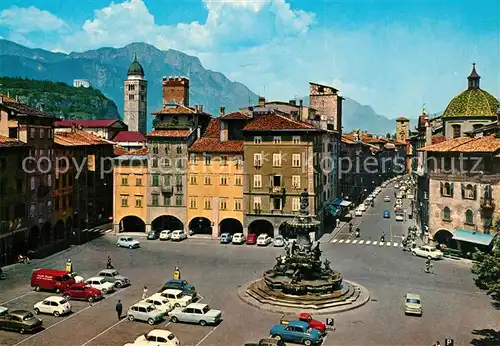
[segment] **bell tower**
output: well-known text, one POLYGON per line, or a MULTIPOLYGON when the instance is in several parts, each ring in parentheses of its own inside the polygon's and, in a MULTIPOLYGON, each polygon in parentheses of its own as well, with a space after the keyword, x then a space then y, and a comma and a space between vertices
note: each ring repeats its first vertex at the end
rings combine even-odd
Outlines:
POLYGON ((129 131, 137 131, 146 136, 147 108, 147 82, 144 77, 145 77, 143 68, 135 56, 133 61, 130 66, 127 73, 127 78, 124 82, 124 121, 127 125, 129 131))

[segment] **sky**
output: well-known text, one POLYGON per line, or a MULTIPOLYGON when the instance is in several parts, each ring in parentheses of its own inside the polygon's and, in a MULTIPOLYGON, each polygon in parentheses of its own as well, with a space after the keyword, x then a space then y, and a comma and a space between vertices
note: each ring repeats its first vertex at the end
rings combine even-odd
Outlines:
POLYGON ((0 0, 0 37, 31 47, 63 52, 82 51, 106 46, 122 47, 131 42, 145 42, 164 50, 175 49, 199 57, 205 68, 221 72, 232 80, 244 83, 254 92, 271 100, 287 100, 307 95, 309 81, 335 86, 345 96, 372 107, 378 113, 391 118, 400 116, 417 117, 424 105, 430 114, 443 111, 451 99, 467 87, 467 79, 474 61, 481 78, 481 88, 496 96, 500 96, 500 0, 402 0, 396 1, 374 0, 121 0, 90 0, 78 1, 56 0, 0 0))

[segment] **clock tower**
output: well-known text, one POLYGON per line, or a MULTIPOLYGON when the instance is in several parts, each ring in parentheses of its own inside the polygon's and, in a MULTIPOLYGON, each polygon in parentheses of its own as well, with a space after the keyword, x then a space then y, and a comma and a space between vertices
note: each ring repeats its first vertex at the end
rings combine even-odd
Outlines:
POLYGON ((409 137, 410 131, 410 120, 404 117, 400 117, 396 119, 396 138, 395 136, 396 141, 402 142, 406 141, 409 137))

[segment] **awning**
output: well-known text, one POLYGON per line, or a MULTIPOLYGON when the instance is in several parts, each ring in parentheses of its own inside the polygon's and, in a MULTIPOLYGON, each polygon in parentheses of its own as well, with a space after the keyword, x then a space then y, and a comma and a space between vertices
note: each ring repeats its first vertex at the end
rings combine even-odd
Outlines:
POLYGON ((340 203, 340 206, 345 207, 349 207, 352 203, 352 202, 344 200, 340 203))
POLYGON ((337 199, 333 201, 332 204, 337 206, 341 205, 342 201, 342 199, 337 199))
POLYGON ((492 235, 474 231, 459 229, 458 228, 453 236, 453 240, 463 241, 476 244, 482 245, 486 245, 486 246, 490 245, 494 237, 492 235))
POLYGON ((326 212, 333 216, 338 216, 340 213, 340 207, 338 205, 328 204, 330 205, 326 205, 325 208, 326 212))

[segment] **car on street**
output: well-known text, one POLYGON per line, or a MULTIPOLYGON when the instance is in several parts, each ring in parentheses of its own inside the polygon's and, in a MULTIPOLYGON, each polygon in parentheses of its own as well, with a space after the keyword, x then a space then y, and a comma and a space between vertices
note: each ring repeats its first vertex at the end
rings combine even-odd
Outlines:
POLYGON ((267 246, 272 243, 272 239, 268 234, 262 233, 264 234, 260 234, 257 239, 257 246, 267 246))
POLYGON ((221 233, 220 242, 222 244, 230 244, 232 241, 232 235, 229 233, 223 233, 222 235, 221 233))
POLYGON ((75 283, 80 283, 84 281, 84 279, 82 275, 81 277, 78 273, 74 272, 70 272, 72 273, 68 273, 68 275, 69 277, 74 279, 75 281, 75 283))
POLYGON ((4 315, 8 314, 8 308, 1 306, 0 307, 0 316, 4 316, 4 315))
POLYGON ((121 275, 120 274, 117 270, 111 269, 104 269, 99 272, 98 276, 101 277, 105 278, 108 282, 112 283, 117 288, 119 288, 127 286, 131 284, 130 280, 126 277, 121 275))
POLYGON ((406 198, 410 200, 413 200, 415 198, 414 194, 407 194, 406 198))
POLYGON ((166 289, 161 293, 159 294, 163 297, 169 300, 169 302, 173 305, 174 309, 176 307, 188 306, 187 305, 193 302, 193 298, 190 296, 183 294, 182 290, 172 289, 166 289))
POLYGON ((174 323, 181 322, 200 324, 201 326, 210 325, 214 325, 220 322, 222 318, 222 312, 219 310, 211 309, 209 305, 205 304, 197 303, 193 303, 184 307, 180 307, 176 308, 170 312, 168 314, 170 321, 174 323))
POLYGON ((165 283, 160 291, 160 293, 167 289, 174 289, 181 290, 184 295, 190 296, 194 299, 195 298, 197 294, 196 289, 194 285, 190 284, 185 280, 179 279, 172 279, 165 282, 165 283))
POLYGON ((143 346, 180 346, 180 343, 177 337, 171 332, 167 330, 161 329, 155 329, 138 337, 134 342, 126 345, 143 346))
POLYGON ((249 233, 246 238, 246 244, 249 245, 255 245, 257 242, 257 234, 255 233, 249 233))
POLYGON ((383 214, 383 218, 390 218, 390 211, 388 210, 384 210, 383 214))
POLYGON ((156 293, 151 296, 141 301, 144 302, 154 305, 157 309, 162 311, 166 313, 170 311, 174 308, 174 304, 171 302, 166 298, 159 293, 156 293))
POLYGON ((404 221, 404 216, 402 214, 398 213, 397 213, 395 217, 395 221, 401 222, 404 221))
POLYGON ((63 297, 59 296, 50 296, 39 302, 34 305, 34 311, 36 315, 41 313, 54 315, 56 317, 67 314, 71 313, 72 310, 71 305, 67 299, 63 297))
POLYGON ((270 334, 273 338, 287 342, 300 343, 308 346, 315 345, 320 345, 323 340, 321 333, 317 330, 311 328, 307 322, 294 320, 296 321, 290 321, 287 325, 281 324, 276 325, 271 328, 270 334))
POLYGON ((0 329, 10 331, 20 332, 18 333, 23 334, 27 332, 33 332, 42 328, 43 322, 42 320, 35 317, 30 311, 22 310, 14 310, 0 317, 0 329))
POLYGON ((360 217, 363 216, 363 211, 360 209, 356 209, 355 214, 356 217, 360 217))
POLYGON ((286 346, 283 340, 280 340, 272 338, 263 338, 265 339, 261 339, 258 343, 245 343, 244 346, 286 346))
POLYGON ((409 314, 422 316, 422 310, 421 299, 419 295, 411 293, 407 293, 404 297, 405 302, 405 306, 404 311, 405 311, 405 315, 409 315, 409 314))
POLYGON ((245 243, 246 239, 244 234, 242 233, 235 233, 232 238, 232 244, 236 244, 240 245, 245 243))
POLYGON ((171 237, 171 241, 181 241, 187 239, 187 235, 184 230, 175 230, 174 232, 173 230, 171 237))
POLYGON ((115 285, 112 283, 108 282, 105 278, 101 277, 91 277, 84 282, 89 285, 91 285, 90 286, 99 290, 103 293, 101 294, 107 294, 115 291, 115 285))
POLYGON ((156 230, 151 230, 149 233, 148 231, 147 240, 155 240, 159 238, 160 234, 160 232, 156 230))
POLYGON ((119 237, 119 238, 117 241, 117 246, 120 247, 125 247, 131 249, 140 247, 140 242, 132 237, 119 237))
POLYGON ((384 202, 390 202, 391 200, 392 199, 388 196, 385 196, 384 198, 384 202))
POLYGON ((387 182, 386 184, 385 182, 381 184, 381 186, 382 188, 386 188, 387 186, 387 182))
POLYGON ((400 185, 399 187, 399 184, 395 184, 394 188, 395 186, 395 189, 399 189, 400 185))
MULTIPOLYGON (((313 318, 312 314, 308 313, 300 313, 298 316, 299 320, 308 323, 310 327, 319 331, 323 334, 327 333, 326 332, 326 324, 320 321, 313 318)), ((288 325, 290 321, 283 318, 280 322, 281 324, 288 325)))
POLYGON ((150 325, 153 325, 164 320, 164 312, 160 310, 156 309, 154 305, 144 302, 140 302, 133 305, 128 309, 127 316, 128 320, 132 321, 136 320, 146 322, 150 325))
POLYGON ((283 236, 282 235, 278 235, 274 238, 273 242, 273 246, 276 247, 281 247, 285 246, 285 241, 283 236))
POLYGON ((102 298, 102 294, 100 290, 94 288, 86 283, 75 283, 66 288, 66 290, 61 295, 67 299, 84 300, 91 302, 98 300, 102 298))
POLYGON ((443 258, 443 254, 444 253, 432 246, 427 245, 423 245, 412 249, 412 255, 416 256, 423 257, 430 259, 438 260, 443 258))
POLYGON ((172 232, 171 230, 162 230, 160 234, 159 240, 160 239, 162 241, 171 240, 172 232))

